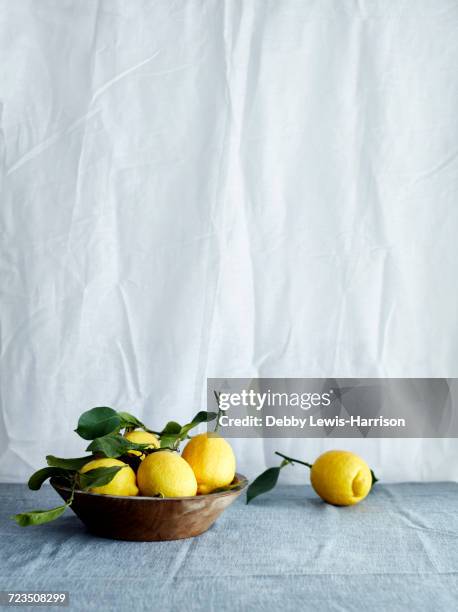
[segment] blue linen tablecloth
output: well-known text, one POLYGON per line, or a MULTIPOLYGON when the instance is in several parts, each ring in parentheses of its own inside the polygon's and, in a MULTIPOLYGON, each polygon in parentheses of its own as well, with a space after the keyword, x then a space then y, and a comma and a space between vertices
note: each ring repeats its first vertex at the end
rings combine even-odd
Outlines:
POLYGON ((217 610, 333 610, 452 610, 458 608, 458 483, 409 484, 377 485, 367 499, 356 507, 338 508, 322 503, 309 487, 281 486, 246 507, 244 494, 225 512, 208 532, 194 539, 155 543, 135 543, 105 540, 91 536, 70 510, 54 523, 37 527, 21 528, 7 518, 17 511, 57 505, 60 500, 48 485, 38 493, 30 492, 25 485, 0 484, 1 533, 0 538, 0 590, 28 591, 68 591, 72 610, 217 610))

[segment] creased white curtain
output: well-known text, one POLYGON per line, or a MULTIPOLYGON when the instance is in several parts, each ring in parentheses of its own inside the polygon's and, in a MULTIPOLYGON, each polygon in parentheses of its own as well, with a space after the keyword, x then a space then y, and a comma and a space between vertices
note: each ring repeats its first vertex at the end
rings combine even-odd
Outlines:
MULTIPOLYGON (((457 284, 458 98, 458 3, 454 0, 219 0, 195 1, 0 0, 1 201, 2 229, 1 283, 2 321, 1 333, 2 403, 0 426, 0 481, 20 481, 43 463, 45 453, 79 455, 85 446, 72 431, 80 412, 95 405, 108 405, 134 412, 156 427, 171 417, 183 421, 205 406, 205 377, 458 376, 457 284)), ((458 479, 457 440, 237 440, 235 444, 240 469, 250 476, 272 462, 274 448, 311 460, 324 448, 343 447, 359 451, 385 480, 458 479)), ((288 477, 300 481, 304 474, 294 467, 288 477)))

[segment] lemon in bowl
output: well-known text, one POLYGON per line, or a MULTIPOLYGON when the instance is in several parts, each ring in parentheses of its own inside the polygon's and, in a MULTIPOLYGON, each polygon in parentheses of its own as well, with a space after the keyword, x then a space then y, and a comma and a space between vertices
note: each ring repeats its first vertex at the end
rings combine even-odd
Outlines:
POLYGON ((89 471, 99 468, 118 467, 123 468, 118 471, 110 482, 105 485, 88 489, 92 493, 96 493, 104 495, 129 496, 134 496, 138 495, 138 488, 136 482, 136 477, 135 473, 131 467, 125 463, 119 460, 111 458, 95 459, 87 463, 81 468, 80 473, 84 474, 89 471))
MULTIPOLYGON (((149 432, 142 430, 133 430, 125 433, 124 438, 136 444, 148 444, 147 448, 153 449, 156 448, 160 448, 160 442, 158 438, 153 434, 149 432)), ((145 457, 145 454, 138 450, 129 450, 127 454, 138 456, 142 461, 145 457)))
POLYGON ((192 438, 185 447, 182 454, 183 459, 190 465, 195 475, 197 482, 197 490, 199 494, 207 494, 217 489, 224 488, 231 484, 235 476, 236 464, 235 456, 231 446, 226 440, 217 434, 213 433, 202 433, 192 438))
POLYGON ((193 471, 189 465, 178 453, 168 450, 163 450, 148 455, 141 463, 137 472, 137 483, 142 496, 160 496, 169 498, 195 496, 197 491, 197 482, 193 471))

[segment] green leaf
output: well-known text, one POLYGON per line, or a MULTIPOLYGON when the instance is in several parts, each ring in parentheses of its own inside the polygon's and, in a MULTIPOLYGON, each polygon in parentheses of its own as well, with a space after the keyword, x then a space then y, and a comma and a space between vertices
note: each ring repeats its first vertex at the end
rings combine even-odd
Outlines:
POLYGON ((160 441, 160 443, 161 449, 166 448, 173 447, 179 438, 179 435, 172 435, 170 436, 161 436, 160 441))
POLYGON ((274 488, 277 482, 280 473, 281 467, 273 467, 268 469, 257 477, 250 485, 247 490, 247 504, 256 497, 269 491, 274 488))
POLYGON ((129 441, 118 434, 108 434, 108 435, 94 439, 85 450, 94 453, 101 453, 110 458, 117 458, 129 450, 130 446, 129 441))
POLYGON ((83 438, 87 440, 92 440, 106 435, 113 432, 118 431, 121 427, 121 418, 117 412, 113 409, 108 407, 95 407, 85 412, 80 416, 77 429, 75 431, 83 438))
POLYGON ((179 440, 182 427, 180 424, 174 421, 169 421, 166 425, 160 434, 160 444, 162 448, 172 446, 179 440))
POLYGON ((178 434, 181 432, 182 426, 178 423, 174 421, 171 421, 166 424, 160 435, 171 435, 178 434))
POLYGON ((32 474, 28 482, 28 487, 32 490, 39 490, 44 482, 49 478, 54 477, 64 477, 68 476, 68 471, 64 469, 57 467, 45 467, 32 474))
POLYGON ((117 413, 121 420, 121 428, 129 428, 133 429, 138 428, 144 429, 145 425, 134 416, 129 413, 125 412, 119 412, 117 413))
POLYGON ((204 422, 208 422, 216 418, 217 414, 212 412, 200 411, 193 418, 191 422, 183 426, 176 422, 172 421, 168 422, 160 434, 161 448, 175 445, 180 441, 185 439, 191 429, 204 422))
POLYGON ((181 428, 180 437, 182 439, 184 439, 189 431, 201 423, 205 422, 209 422, 213 420, 217 417, 217 413, 204 411, 200 411, 193 417, 192 421, 181 428))
POLYGON ((76 458, 60 458, 50 455, 46 456, 46 458, 49 467, 50 466, 74 471, 79 471, 85 464, 94 459, 93 455, 88 455, 84 457, 76 458))
POLYGON ((82 490, 86 490, 90 488, 103 486, 111 482, 120 469, 124 469, 124 466, 114 466, 110 467, 106 467, 96 468, 84 473, 79 473, 79 483, 82 490))
POLYGON ((14 519, 21 527, 33 525, 40 525, 54 520, 61 516, 67 508, 67 504, 48 510, 35 510, 14 515, 10 518, 14 519))
POLYGON ((32 474, 28 481, 28 485, 31 490, 39 490, 44 482, 48 479, 53 477, 69 479, 72 475, 72 473, 77 471, 88 462, 94 458, 90 455, 86 457, 65 459, 48 455, 46 459, 49 467, 43 468, 32 474))
POLYGON ((209 422, 213 420, 217 417, 217 413, 213 412, 201 411, 199 411, 193 418, 191 422, 192 423, 196 424, 205 422, 209 422))
POLYGON ((178 440, 182 440, 186 438, 189 431, 201 423, 210 421, 216 418, 217 414, 212 412, 200 411, 193 418, 191 422, 183 426, 176 422, 172 421, 167 424, 160 434, 161 442, 161 446, 167 446, 174 443, 178 440))
POLYGON ((372 488, 379 479, 375 476, 375 475, 373 471, 374 470, 370 470, 371 471, 372 481, 371 486, 372 488))
POLYGON ((86 451, 103 453, 107 457, 112 458, 116 458, 124 454, 130 450, 134 450, 143 451, 148 447, 148 443, 140 444, 130 441, 119 434, 115 433, 112 433, 93 440, 86 449, 86 451))

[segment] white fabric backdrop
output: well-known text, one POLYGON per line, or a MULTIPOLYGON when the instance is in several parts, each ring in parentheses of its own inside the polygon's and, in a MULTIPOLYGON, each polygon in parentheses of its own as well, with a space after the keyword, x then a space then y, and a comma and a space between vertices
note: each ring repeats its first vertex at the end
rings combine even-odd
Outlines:
MULTIPOLYGON (((0 0, 1 185, 2 231, 2 415, 0 423, 0 480, 19 481, 42 465, 45 453, 79 455, 84 445, 73 432, 79 412, 96 405, 109 405, 134 412, 156 427, 172 416, 182 421, 204 407, 206 376, 413 376, 458 376, 457 308, 458 8, 457 0, 282 0, 276 1, 0 0)), ((324 448, 343 447, 359 451, 385 480, 458 479, 457 440, 295 440, 239 441, 235 444, 240 469, 251 476, 272 462, 274 448, 311 460, 324 448)), ((294 467, 288 476, 298 481, 304 473, 294 467)))

